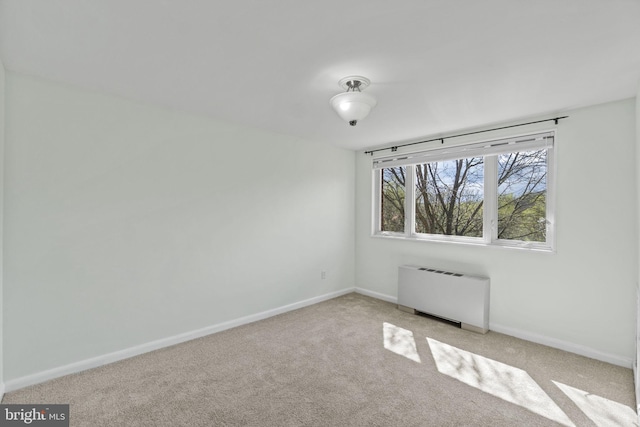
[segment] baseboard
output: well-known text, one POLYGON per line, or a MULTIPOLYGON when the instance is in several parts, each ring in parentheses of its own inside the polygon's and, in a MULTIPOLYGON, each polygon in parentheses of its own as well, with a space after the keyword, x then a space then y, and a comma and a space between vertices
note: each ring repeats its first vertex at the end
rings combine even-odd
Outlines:
POLYGON ((5 392, 5 384, 0 382, 0 403, 2 402, 5 392))
POLYGON ((355 288, 348 288, 262 312, 188 332, 150 342, 129 348, 95 357, 37 373, 7 381, 2 385, 3 391, 9 392, 53 379, 87 370, 174 345, 243 325, 268 318, 354 292, 355 288))
POLYGON ((633 361, 634 360, 603 352, 584 346, 553 338, 513 328, 508 327, 493 323, 490 323, 489 329, 496 332, 555 348, 598 360, 627 368, 633 368, 633 361))
MULTIPOLYGON (((273 309, 188 332, 143 344, 92 358, 0 383, 0 403, 5 392, 9 392, 60 377, 105 365, 152 351, 184 342, 271 317, 341 296, 355 291, 360 294, 396 304, 398 298, 369 290, 356 287, 333 292, 273 309)), ((513 328, 491 323, 490 330, 588 357, 628 368, 633 368, 633 360, 606 353, 587 347, 513 328)))
MULTIPOLYGON (((553 338, 493 323, 490 323, 489 329, 500 333, 562 350, 627 368, 633 368, 633 360, 603 352, 584 346, 553 338)), ((397 304, 397 298, 362 288, 356 287, 355 292, 375 298, 397 304)))
POLYGON ((395 297, 369 290, 362 288, 356 287, 355 292, 378 299, 397 304, 397 297, 395 297))

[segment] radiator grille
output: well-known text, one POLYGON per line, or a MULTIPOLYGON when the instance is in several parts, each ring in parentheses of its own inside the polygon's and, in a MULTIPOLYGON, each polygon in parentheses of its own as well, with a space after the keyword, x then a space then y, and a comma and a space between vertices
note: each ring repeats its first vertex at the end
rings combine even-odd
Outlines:
POLYGON ((459 273, 447 272, 447 271, 431 269, 429 268, 419 268, 419 270, 424 271, 433 272, 435 273, 448 275, 456 277, 464 277, 464 275, 459 273))

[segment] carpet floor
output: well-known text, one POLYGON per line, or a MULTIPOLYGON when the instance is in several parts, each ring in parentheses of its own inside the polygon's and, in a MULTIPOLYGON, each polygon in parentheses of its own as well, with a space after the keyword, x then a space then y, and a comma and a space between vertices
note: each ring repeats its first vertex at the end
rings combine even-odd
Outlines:
POLYGON ((493 426, 637 426, 632 370, 496 333, 476 334, 432 318, 404 313, 389 303, 354 293, 260 321, 6 394, 2 403, 69 403, 71 426, 493 426))

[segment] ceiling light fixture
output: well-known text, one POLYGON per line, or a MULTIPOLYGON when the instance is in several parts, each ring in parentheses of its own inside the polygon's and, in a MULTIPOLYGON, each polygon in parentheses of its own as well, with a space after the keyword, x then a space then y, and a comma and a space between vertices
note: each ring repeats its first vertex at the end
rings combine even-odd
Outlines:
POLYGON ((373 96, 360 92, 370 84, 370 80, 364 77, 358 76, 349 76, 340 80, 339 84, 346 92, 333 96, 329 102, 338 115, 352 126, 356 125, 358 121, 364 119, 370 112, 372 108, 376 106, 377 102, 373 96))

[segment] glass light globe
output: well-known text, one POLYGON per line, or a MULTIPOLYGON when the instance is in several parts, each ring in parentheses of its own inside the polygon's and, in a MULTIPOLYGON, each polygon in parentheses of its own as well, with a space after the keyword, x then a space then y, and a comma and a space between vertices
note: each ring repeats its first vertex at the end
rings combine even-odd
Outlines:
POLYGON ((364 119, 370 112, 372 108, 376 106, 377 102, 375 98, 368 94, 360 92, 343 92, 331 98, 330 103, 333 108, 340 117, 345 121, 353 125, 358 121, 364 119))

